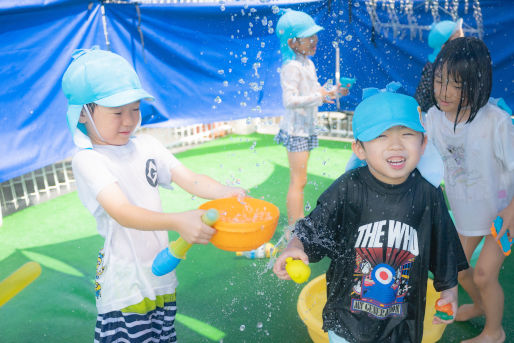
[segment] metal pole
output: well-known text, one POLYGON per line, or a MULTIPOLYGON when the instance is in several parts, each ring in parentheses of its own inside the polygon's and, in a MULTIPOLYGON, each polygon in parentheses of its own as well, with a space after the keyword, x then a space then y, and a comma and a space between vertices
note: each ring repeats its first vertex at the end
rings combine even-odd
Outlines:
MULTIPOLYGON (((340 52, 339 47, 337 42, 335 47, 336 51, 335 56, 336 54, 335 61, 335 78, 334 82, 336 86, 340 83, 340 52)), ((337 111, 340 111, 339 92, 337 92, 336 95, 336 105, 337 111)))

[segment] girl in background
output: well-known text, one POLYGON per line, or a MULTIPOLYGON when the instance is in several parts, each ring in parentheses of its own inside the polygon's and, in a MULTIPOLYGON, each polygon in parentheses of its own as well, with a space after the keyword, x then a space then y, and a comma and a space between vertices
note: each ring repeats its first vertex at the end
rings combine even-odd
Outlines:
POLYGON ((484 328, 479 336, 462 342, 468 343, 501 342, 507 341, 502 325, 504 294, 498 279, 499 273, 505 257, 489 230, 497 215, 503 218, 503 225, 498 238, 505 234, 514 237, 514 127, 508 114, 488 101, 492 86, 492 69, 489 51, 483 42, 473 36, 453 39, 446 43, 434 62, 434 70, 432 95, 435 105, 427 113, 426 127, 428 136, 433 142, 441 155, 445 168, 444 177, 447 195, 454 217, 457 230, 468 261, 479 243, 485 236, 485 241, 475 267, 459 272, 459 282, 472 299, 473 303, 461 305, 456 315, 456 321, 465 321, 484 314, 486 320, 484 328))
POLYGON ((282 144, 286 147, 290 169, 290 182, 287 197, 287 208, 288 224, 293 224, 299 219, 304 217, 304 198, 303 193, 307 180, 307 164, 311 150, 318 146, 318 140, 315 128, 318 107, 325 103, 332 103, 338 91, 341 95, 347 95, 349 90, 341 88, 339 83, 332 90, 326 90, 318 81, 314 64, 309 57, 315 54, 318 41, 317 33, 324 29, 315 23, 312 17, 300 11, 286 10, 277 23, 276 31, 281 43, 282 66, 280 77, 284 105, 286 112, 280 126, 280 130, 275 139, 277 143, 282 144))

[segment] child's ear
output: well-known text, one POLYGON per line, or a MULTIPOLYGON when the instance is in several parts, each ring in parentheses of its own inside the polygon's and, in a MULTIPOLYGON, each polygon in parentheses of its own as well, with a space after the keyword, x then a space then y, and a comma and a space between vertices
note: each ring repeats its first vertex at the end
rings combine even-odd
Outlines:
POLYGON ((423 136, 422 146, 421 150, 422 148, 421 154, 423 154, 426 148, 427 144, 427 136, 425 133, 423 136))
POLYGON ((287 41, 288 46, 292 49, 294 49, 295 43, 294 45, 295 40, 294 42, 293 38, 289 38, 287 41))
POLYGON ((352 141, 352 150, 355 154, 360 160, 364 160, 366 159, 366 155, 365 150, 363 146, 363 143, 358 141, 354 141, 353 143, 352 141))

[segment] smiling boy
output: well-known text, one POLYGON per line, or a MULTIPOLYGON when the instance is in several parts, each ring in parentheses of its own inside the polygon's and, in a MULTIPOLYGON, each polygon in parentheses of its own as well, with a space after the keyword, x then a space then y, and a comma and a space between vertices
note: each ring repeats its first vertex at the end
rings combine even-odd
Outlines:
MULTIPOLYGON (((327 302, 323 311, 323 330, 328 331, 330 343, 353 342, 422 342, 427 277, 429 269, 434 275, 434 286, 441 294, 440 305, 450 304, 455 312, 457 308, 457 271, 467 268, 467 263, 454 226, 447 210, 441 189, 435 187, 422 176, 416 167, 425 149, 427 142, 420 120, 420 109, 414 98, 402 94, 376 91, 357 105, 353 120, 354 141, 352 147, 357 157, 368 162, 366 166, 351 170, 342 175, 320 196, 316 207, 308 216, 297 223, 294 230, 294 237, 274 265, 274 272, 280 279, 290 279, 284 267, 286 258, 291 257, 302 260, 306 263, 318 261, 327 256, 331 261, 327 274, 327 302)), ((434 323, 449 323, 453 320, 443 321, 435 316, 434 323)))

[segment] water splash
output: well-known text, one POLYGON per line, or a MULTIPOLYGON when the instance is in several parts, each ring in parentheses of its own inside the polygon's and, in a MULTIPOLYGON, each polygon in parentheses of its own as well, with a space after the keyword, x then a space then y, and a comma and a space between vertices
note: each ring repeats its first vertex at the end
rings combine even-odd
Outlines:
POLYGON ((263 273, 267 272, 267 271, 272 269, 275 263, 278 256, 287 246, 292 238, 292 229, 295 227, 292 225, 287 227, 286 227, 283 234, 279 239, 275 245, 272 256, 270 256, 270 258, 263 273))

